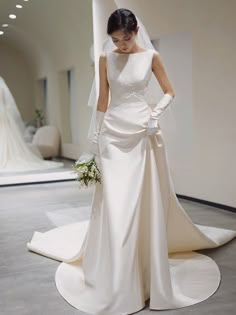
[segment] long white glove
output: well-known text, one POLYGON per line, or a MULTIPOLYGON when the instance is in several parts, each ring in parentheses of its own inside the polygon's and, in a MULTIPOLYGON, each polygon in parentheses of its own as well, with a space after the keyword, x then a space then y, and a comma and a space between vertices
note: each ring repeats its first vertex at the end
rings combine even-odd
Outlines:
POLYGON ((147 128, 147 133, 148 135, 152 135, 157 132, 157 131, 159 127, 159 120, 160 116, 163 112, 166 109, 173 99, 173 98, 170 94, 166 93, 164 95, 159 102, 154 108, 151 113, 148 123, 147 128))
POLYGON ((89 147, 89 151, 97 156, 99 156, 99 138, 101 127, 104 117, 105 112, 99 111, 97 109, 96 114, 96 116, 95 127, 92 139, 92 141, 89 147))

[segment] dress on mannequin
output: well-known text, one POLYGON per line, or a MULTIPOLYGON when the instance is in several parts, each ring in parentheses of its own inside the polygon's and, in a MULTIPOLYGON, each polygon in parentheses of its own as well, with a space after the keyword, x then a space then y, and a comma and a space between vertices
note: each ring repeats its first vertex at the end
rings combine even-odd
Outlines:
POLYGON ((198 303, 210 297, 218 288, 220 281, 220 271, 215 261, 205 255, 194 252, 195 250, 218 247, 228 242, 236 236, 236 231, 196 224, 192 221, 178 201, 170 174, 167 154, 160 127, 155 135, 148 136, 146 132, 151 110, 144 97, 152 72, 153 48, 142 52, 127 54, 112 52, 106 53, 107 67, 107 74, 111 95, 110 103, 105 113, 99 137, 100 163, 103 183, 97 183, 94 190, 90 219, 56 228, 44 233, 35 232, 31 241, 27 245, 29 250, 62 262, 56 272, 55 279, 57 288, 65 300, 76 308, 87 313, 97 315, 123 315, 137 312, 145 306, 145 301, 150 298, 150 309, 159 310, 180 308, 198 303))
POLYGON ((23 138, 23 134, 24 124, 22 120, 19 112, 16 106, 14 99, 3 78, 0 77, 0 173, 19 172, 39 170, 52 169, 62 167, 64 166, 64 163, 52 161, 46 161, 38 155, 32 151, 23 138))

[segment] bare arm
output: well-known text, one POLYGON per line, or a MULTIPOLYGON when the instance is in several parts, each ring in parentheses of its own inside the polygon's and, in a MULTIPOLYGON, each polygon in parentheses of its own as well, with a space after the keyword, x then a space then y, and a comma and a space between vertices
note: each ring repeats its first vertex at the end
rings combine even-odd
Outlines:
POLYGON ((175 96, 175 94, 170 82, 168 78, 162 61, 160 56, 159 52, 155 51, 153 56, 152 65, 152 70, 160 85, 165 95, 165 93, 167 93, 173 97, 175 96))
POLYGON ((108 104, 109 94, 109 86, 107 78, 106 58, 106 54, 102 53, 99 58, 99 95, 97 105, 97 110, 99 111, 106 112, 108 104))

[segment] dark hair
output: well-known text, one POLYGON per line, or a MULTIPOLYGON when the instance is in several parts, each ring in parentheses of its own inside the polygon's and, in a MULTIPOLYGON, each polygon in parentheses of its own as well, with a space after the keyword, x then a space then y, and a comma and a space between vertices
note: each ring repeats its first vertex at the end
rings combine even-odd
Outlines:
POLYGON ((127 9, 123 8, 118 8, 120 9, 115 10, 110 16, 108 20, 107 27, 107 34, 110 35, 115 31, 122 31, 125 33, 130 33, 134 31, 136 31, 137 24, 137 20, 133 12, 127 9))

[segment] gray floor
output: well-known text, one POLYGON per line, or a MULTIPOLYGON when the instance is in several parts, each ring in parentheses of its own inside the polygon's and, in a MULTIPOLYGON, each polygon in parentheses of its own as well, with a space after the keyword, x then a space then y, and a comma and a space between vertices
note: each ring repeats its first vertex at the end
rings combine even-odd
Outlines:
MULTIPOLYGON (((62 315, 85 314, 69 305, 60 295, 55 287, 54 278, 55 272, 59 262, 27 251, 26 244, 31 238, 34 231, 46 231, 57 226, 89 218, 89 206, 91 202, 91 189, 84 193, 79 190, 76 182, 58 183, 0 188, 0 314, 35 315, 48 314, 62 315)), ((212 257, 217 263, 221 271, 222 276, 221 285, 215 294, 208 299, 198 304, 177 310, 168 311, 150 311, 147 304, 145 309, 137 313, 141 315, 147 314, 162 313, 166 315, 200 315, 209 314, 220 315, 235 314, 236 281, 236 238, 230 242, 216 249, 197 251, 212 257)), ((203 206, 193 202, 180 200, 181 204, 195 223, 232 229, 236 230, 236 214, 207 206, 203 206)))
POLYGON ((69 180, 74 180, 75 175, 73 172, 73 167, 74 161, 64 158, 53 158, 52 161, 63 162, 65 166, 56 168, 39 170, 30 171, 16 172, 0 172, 0 189, 3 187, 19 185, 20 184, 27 184, 49 182, 53 182, 69 180))

